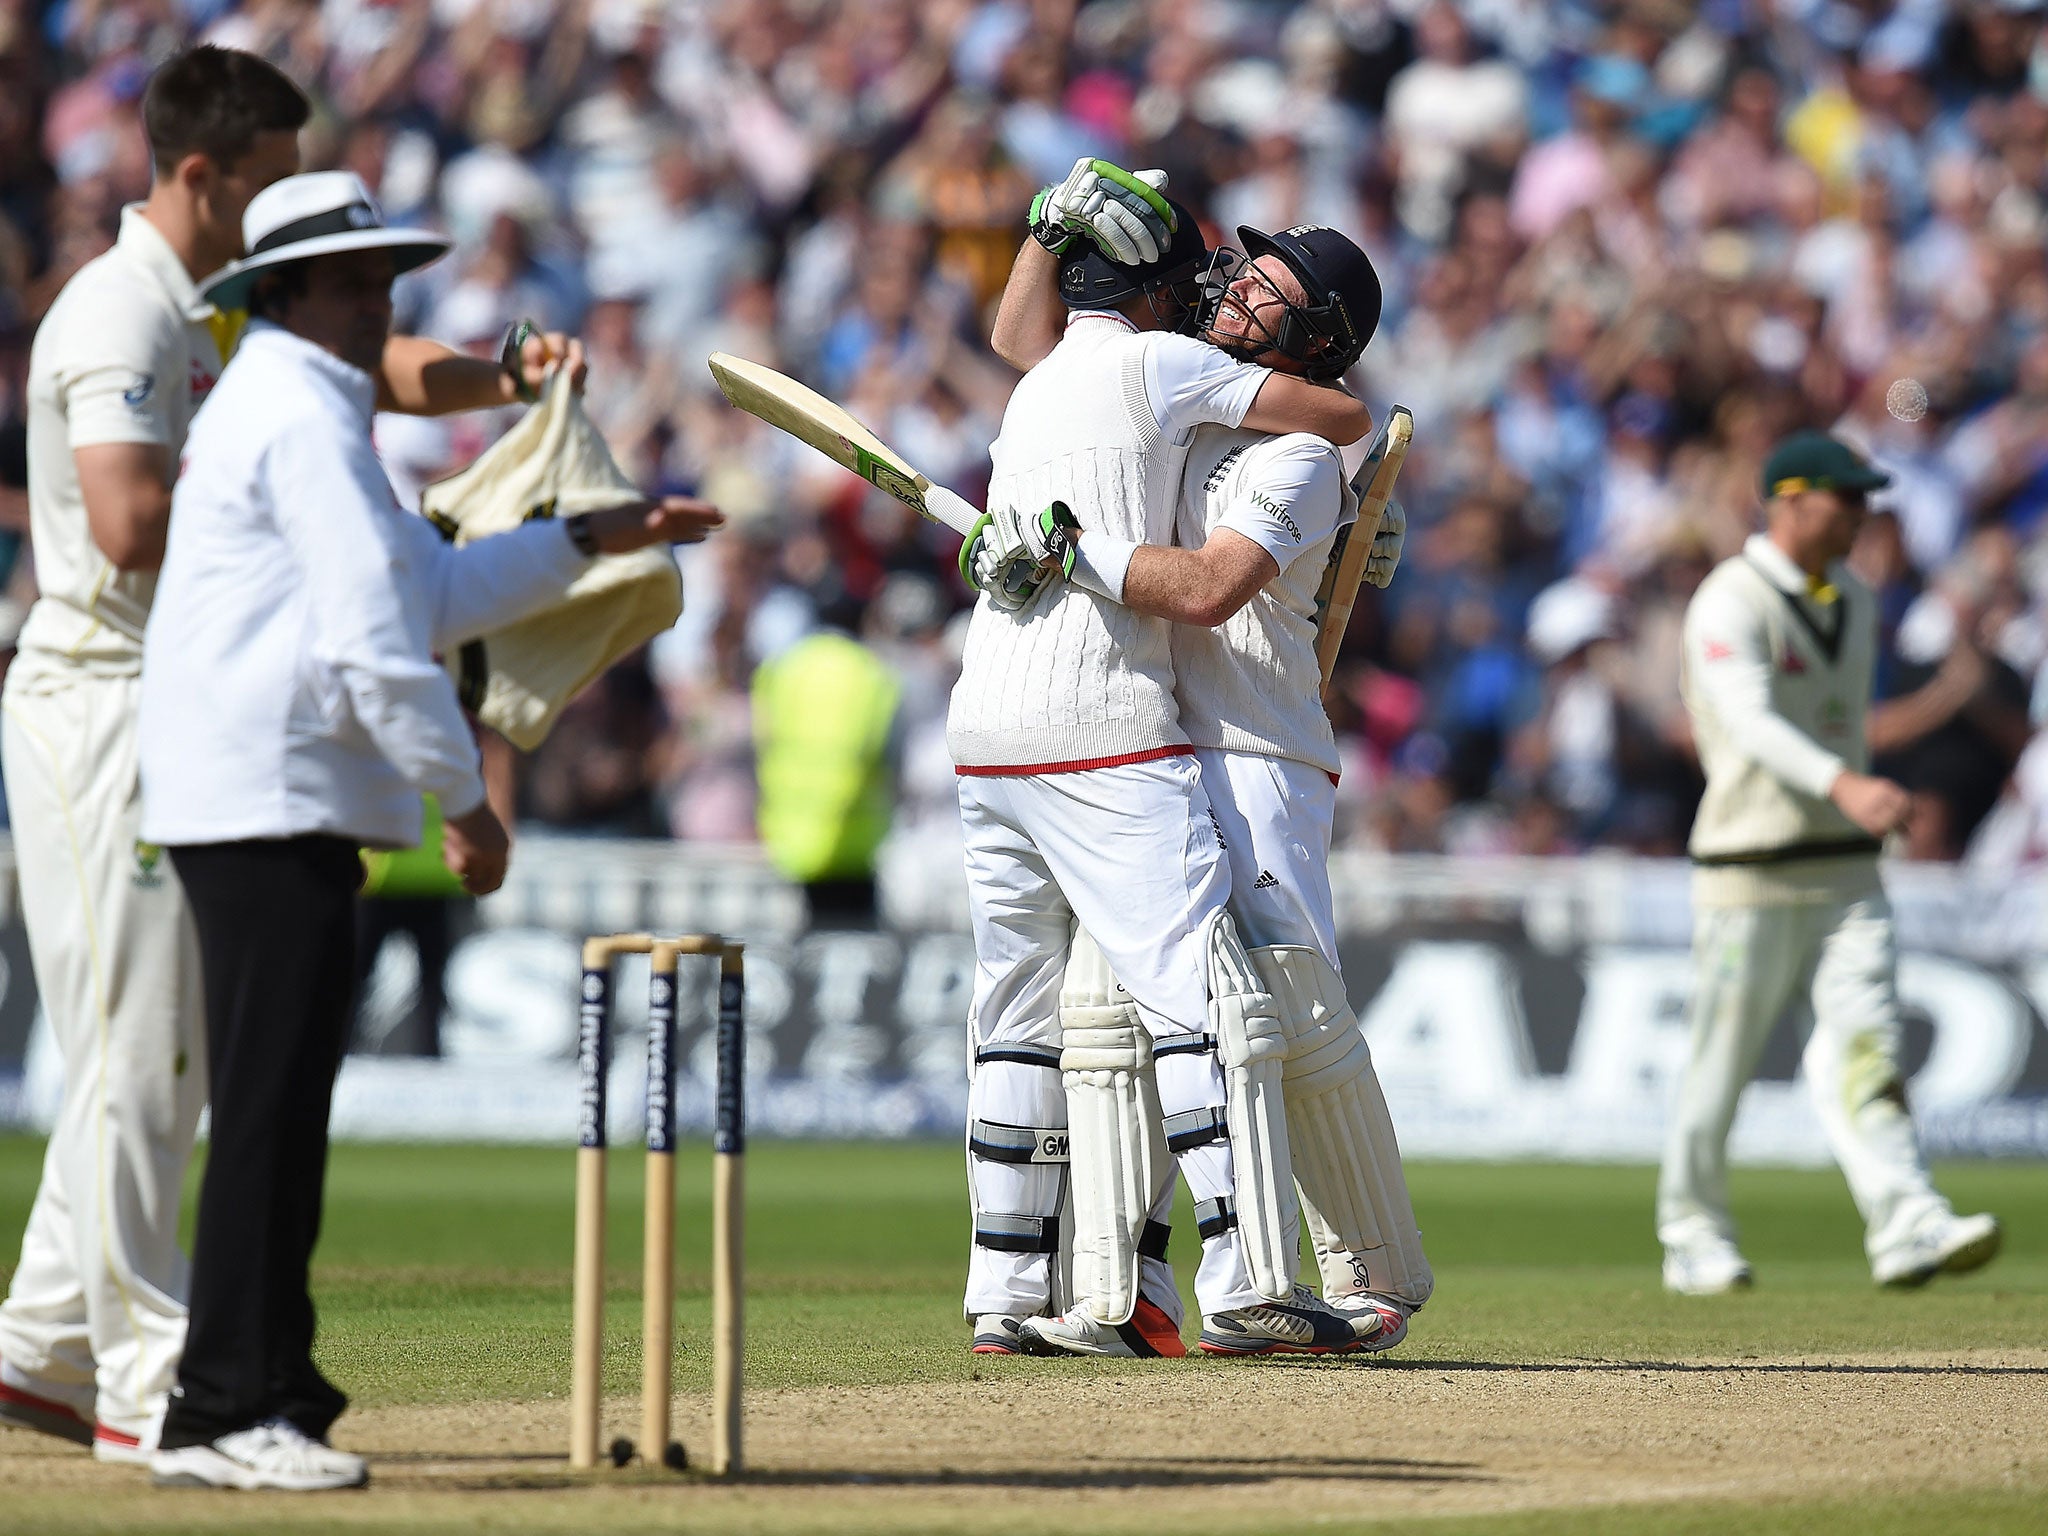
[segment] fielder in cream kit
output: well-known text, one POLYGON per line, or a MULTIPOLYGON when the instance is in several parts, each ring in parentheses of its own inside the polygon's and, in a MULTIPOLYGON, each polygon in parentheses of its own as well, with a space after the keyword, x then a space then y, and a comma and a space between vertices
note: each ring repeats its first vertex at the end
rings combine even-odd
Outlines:
MULTIPOLYGON (((1110 550, 1110 535, 1080 533, 1081 582, 1105 563, 1124 572, 1122 585, 1101 595, 1174 623, 1172 639, 1176 697, 1230 864, 1233 915, 1263 986, 1275 999, 1286 1042, 1282 1079, 1286 1134, 1327 1302, 1374 1321, 1362 1347, 1388 1349, 1405 1335, 1407 1316, 1428 1299, 1434 1282, 1415 1227, 1394 1133, 1363 1036, 1338 974, 1328 868, 1337 758, 1317 665, 1317 595, 1339 533, 1358 513, 1337 449, 1323 438, 1211 426, 1198 430, 1184 470, 1174 549, 1110 550)), ((1276 235, 1239 231, 1250 259, 1226 287, 1227 266, 1212 278, 1206 339, 1276 370, 1336 379, 1355 361, 1378 322, 1380 285, 1364 253, 1334 230, 1302 227, 1276 235)), ((1170 1169, 1139 1212, 1074 1203, 1077 1305, 1063 1317, 1030 1319, 1021 1328, 1027 1345, 1061 1353, 1130 1354, 1126 1286, 1090 1290, 1080 1256, 1115 1247, 1114 1231, 1141 1215, 1162 1223, 1171 1202, 1170 1169)), ((1130 1004, 1095 942, 1078 932, 1062 995, 1069 1048, 1130 1004)), ((1078 1128, 1102 1117, 1095 1103, 1108 1089, 1094 1074, 1067 1073, 1078 1191, 1087 1180, 1078 1128)), ((1394 507, 1370 549, 1365 578, 1384 588, 1398 563, 1404 524, 1394 507)), ((1148 1267, 1140 1284, 1146 1299, 1165 1306, 1172 1278, 1148 1267)))
POLYGON ((1931 1183, 1907 1108, 1902 1070, 1893 919, 1878 873, 1879 840, 1906 820, 1911 800, 1900 786, 1869 774, 1865 727, 1877 649, 1877 599, 1838 564, 1853 544, 1868 493, 1889 480, 1839 440, 1805 431, 1777 445, 1763 471, 1768 528, 1705 578, 1687 610, 1682 683, 1708 783, 1692 833, 1695 983, 1691 1006, 1692 1053, 1677 1097, 1658 1189, 1657 1223, 1668 1290, 1703 1295, 1749 1286, 1753 1272, 1736 1244, 1727 1195, 1726 1145, 1740 1093, 1754 1073, 1768 1033, 1789 1006, 1805 1035, 1802 1069, 1828 1140, 1865 1222, 1865 1253, 1879 1284, 1914 1285, 1986 1264, 2000 1247, 1999 1223, 1989 1215, 1958 1216, 1931 1183))
POLYGON ((75 274, 41 323, 31 351, 29 390, 30 519, 39 591, 4 686, 4 755, 23 910, 40 998, 64 1063, 65 1090, 0 1325, 0 1418, 90 1444, 102 1459, 143 1460, 184 1342, 186 1265, 176 1237, 182 1179, 207 1090, 198 957, 189 914, 170 862, 140 840, 136 718, 142 646, 173 479, 193 413, 223 368, 217 312, 198 295, 193 275, 238 252, 240 208, 260 185, 294 170, 305 101, 287 81, 248 92, 241 113, 216 113, 209 138, 193 105, 223 83, 206 68, 154 80, 143 106, 159 173, 148 204, 123 209, 116 245, 75 274), (209 249, 192 211, 199 198, 224 231, 209 249), (165 231, 184 232, 183 253, 165 231))
MULTIPOLYGON (((977 965, 968 1141, 974 1232, 965 1302, 978 1351, 1017 1350, 1024 1320, 1055 1310, 1067 1132, 1074 1147, 1075 1205, 1144 1213, 1169 1153, 1191 1188, 1205 1244, 1195 1286, 1209 1332, 1220 1326, 1233 1352, 1358 1349, 1360 1329, 1342 1314, 1293 1296, 1288 1242, 1296 1216, 1278 1102, 1281 1027, 1227 914, 1229 874, 1174 699, 1169 627, 1072 582, 987 585, 974 613, 947 731, 958 771, 977 965), (1092 934, 1133 1000, 1084 1039, 1062 1039, 1058 997, 1075 920, 1092 934), (1104 1112, 1069 1129, 1062 1068, 1100 1076, 1104 1112), (1157 1116, 1137 1112, 1140 1074, 1156 1082, 1157 1116)), ((1066 185, 1044 196, 1019 265, 1054 272, 1071 313, 1059 343, 1014 391, 994 450, 986 542, 999 566, 1044 571, 1070 565, 1073 524, 1122 541, 1168 543, 1188 441, 1199 424, 1309 430, 1353 442, 1370 426, 1364 407, 1343 394, 1243 363, 1166 327, 1181 322, 1207 254, 1193 220, 1125 173, 1085 161, 1066 185), (1102 255, 1088 210, 1106 195, 1148 217, 1158 234, 1135 266, 1102 255)), ((1102 1222, 1108 1250, 1073 1255, 1082 1289, 1122 1286, 1136 1353, 1181 1355, 1177 1299, 1142 1302, 1134 1292, 1140 1251, 1155 1265, 1164 1255, 1135 1222, 1102 1222)))

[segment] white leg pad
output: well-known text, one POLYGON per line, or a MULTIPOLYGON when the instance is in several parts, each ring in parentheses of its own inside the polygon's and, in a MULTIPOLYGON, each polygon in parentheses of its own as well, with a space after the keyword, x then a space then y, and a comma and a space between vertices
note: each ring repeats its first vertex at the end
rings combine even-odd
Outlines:
MULTIPOLYGON (((1057 1045, 1042 1037, 983 1041, 975 1021, 970 1021, 973 1063, 966 1130, 967 1172, 973 1221, 965 1315, 991 1312, 1025 1315, 1058 1310, 1063 1294, 1062 1208, 1066 1195, 1067 1133, 1057 1045)), ((1051 1037, 1054 1027, 1049 1019, 1035 1034, 1051 1037)))
POLYGON ((1205 945, 1211 1021, 1223 1070, 1238 1222, 1247 1268, 1254 1288, 1269 1299, 1283 1300, 1293 1293, 1300 1215, 1293 1174, 1283 1079, 1288 1042, 1276 1002, 1245 949, 1228 912, 1219 912, 1209 922, 1205 945))
POLYGON ((1370 1291, 1418 1307, 1432 1294, 1433 1277, 1417 1231, 1395 1134, 1365 1039, 1339 975, 1318 950, 1305 946, 1272 946, 1251 950, 1252 959, 1276 1003, 1288 1040, 1284 1090, 1291 1129, 1292 1165, 1327 1297, 1370 1291))
POLYGON ((1165 1143, 1149 1034, 1134 1003, 1091 938, 1077 929, 1061 991, 1062 1077, 1067 1100, 1071 1180, 1071 1234, 1074 1292, 1078 1303, 1104 1324, 1128 1323, 1138 1301, 1141 1247, 1150 1210, 1172 1167, 1165 1143))

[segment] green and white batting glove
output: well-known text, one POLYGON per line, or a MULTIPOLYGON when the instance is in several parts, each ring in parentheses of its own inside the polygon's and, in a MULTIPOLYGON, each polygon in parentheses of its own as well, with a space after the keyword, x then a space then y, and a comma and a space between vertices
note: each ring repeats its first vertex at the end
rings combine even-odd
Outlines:
POLYGON ((1047 581, 1071 575, 1076 555, 1074 536, 1080 526, 1065 503, 1055 501, 1037 514, 1021 514, 1009 507, 983 516, 961 548, 960 572, 969 586, 988 595, 996 605, 1014 611, 1027 605, 1047 581))
POLYGON ((1079 158, 1067 180, 1039 191, 1030 210, 1031 234, 1053 254, 1061 254, 1076 236, 1086 236, 1110 259, 1125 265, 1153 262, 1165 251, 1177 226, 1177 217, 1162 194, 1167 174, 1159 169, 1131 173, 1099 158, 1079 158))
POLYGON ((1377 531, 1369 548, 1362 578, 1375 587, 1384 590, 1390 585, 1403 554, 1407 524, 1405 512, 1397 501, 1390 500, 1383 511, 1377 531))

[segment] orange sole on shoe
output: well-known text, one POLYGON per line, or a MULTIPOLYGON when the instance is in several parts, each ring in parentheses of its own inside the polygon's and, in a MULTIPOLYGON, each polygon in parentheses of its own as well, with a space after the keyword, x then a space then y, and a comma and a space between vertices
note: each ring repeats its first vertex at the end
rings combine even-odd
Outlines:
POLYGON ((1140 1298, 1135 1306, 1131 1319, 1117 1331, 1141 1354, 1149 1353, 1160 1358, 1184 1358, 1188 1351, 1179 1330, 1161 1308, 1148 1299, 1140 1298))
POLYGON ((1270 1355, 1336 1355, 1366 1352, 1363 1341, 1355 1341, 1349 1344, 1321 1346, 1317 1345, 1299 1346, 1276 1342, 1249 1349, 1214 1344, 1205 1339, 1198 1342, 1198 1347, 1203 1353, 1218 1356, 1253 1358, 1270 1355))

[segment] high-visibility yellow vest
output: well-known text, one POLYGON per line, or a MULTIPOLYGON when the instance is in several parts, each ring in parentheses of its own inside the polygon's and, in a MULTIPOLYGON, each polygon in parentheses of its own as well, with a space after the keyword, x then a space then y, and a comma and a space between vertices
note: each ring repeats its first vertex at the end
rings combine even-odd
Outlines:
POLYGON ((821 630, 759 667, 751 685, 759 793, 757 819, 761 839, 775 867, 790 879, 805 882, 870 875, 891 817, 891 788, 886 757, 889 736, 901 691, 897 678, 870 650, 845 635, 821 630))
POLYGON ((402 850, 361 850, 366 873, 361 895, 390 898, 456 898, 467 894, 459 879, 443 863, 443 817, 434 795, 424 795, 422 837, 420 845, 402 850))

